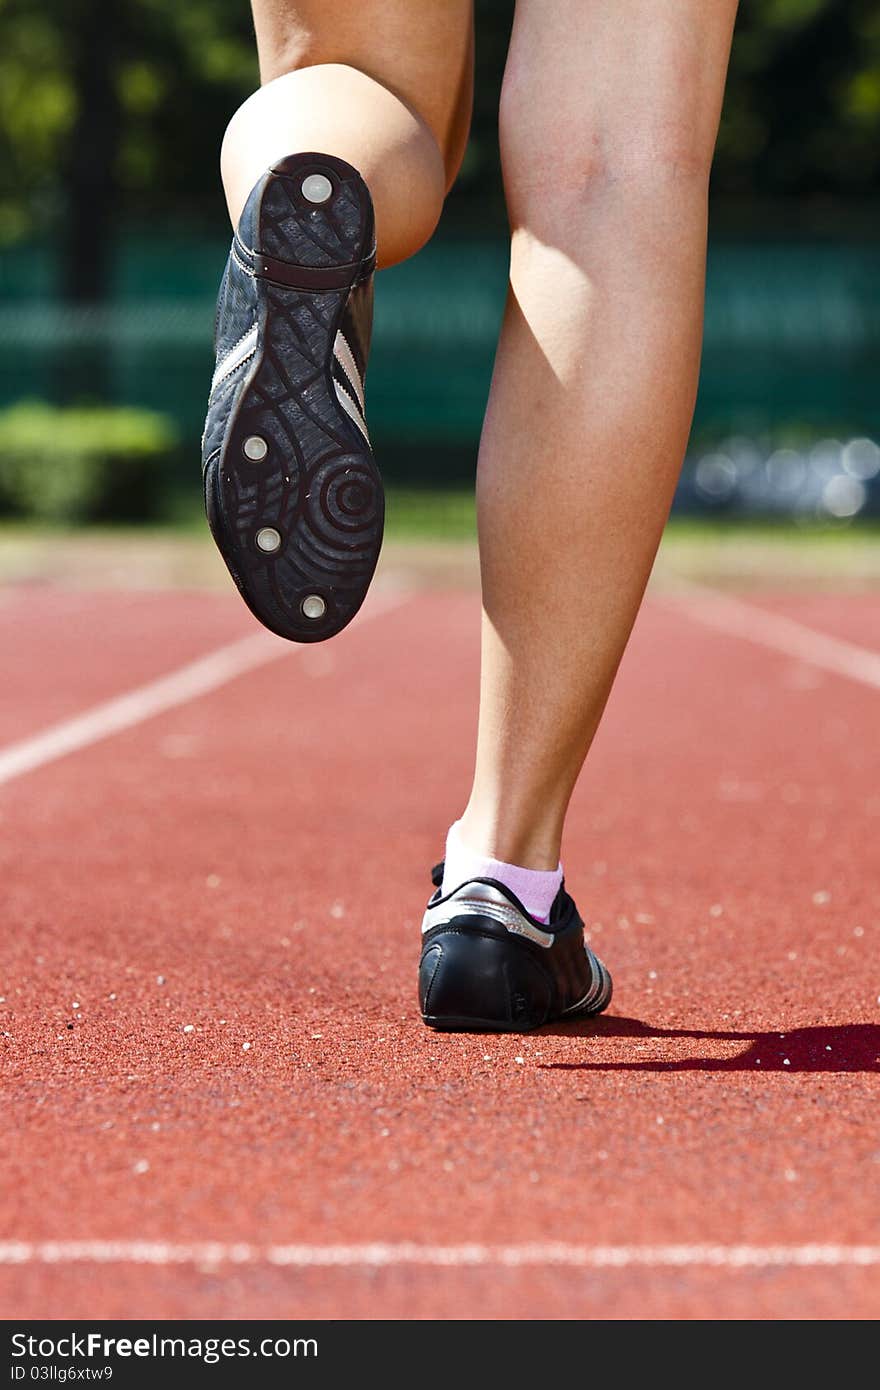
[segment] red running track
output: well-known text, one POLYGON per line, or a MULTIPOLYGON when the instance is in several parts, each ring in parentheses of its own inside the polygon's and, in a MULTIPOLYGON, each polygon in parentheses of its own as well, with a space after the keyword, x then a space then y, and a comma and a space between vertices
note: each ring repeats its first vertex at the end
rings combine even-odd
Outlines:
MULTIPOLYGON (((4 1084, 3 1192, 0 1201, 0 1316, 13 1317, 871 1318, 880 1315, 878 1072, 880 1068, 880 894, 876 872, 880 812, 879 689, 869 678, 880 635, 875 598, 750 597, 757 615, 778 613, 867 650, 862 679, 704 624, 694 601, 648 601, 572 812, 565 851, 569 883, 617 980, 610 1017, 518 1037, 428 1034, 414 1011, 418 923, 446 823, 459 812, 469 773, 477 679, 475 596, 411 595, 322 648, 292 649, 215 690, 0 785, 4 935, 0 1012, 4 1084)), ((21 589, 0 604, 0 634, 11 657, 0 697, 0 767, 5 747, 255 631, 231 596, 74 594, 21 589)))

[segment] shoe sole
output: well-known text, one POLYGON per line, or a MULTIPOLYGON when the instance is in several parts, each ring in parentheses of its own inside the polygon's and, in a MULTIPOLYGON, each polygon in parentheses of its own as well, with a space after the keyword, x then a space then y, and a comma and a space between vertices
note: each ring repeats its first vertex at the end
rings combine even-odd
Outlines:
MULTIPOLYGON (((247 605, 265 626, 291 641, 324 641, 344 628, 361 606, 376 567, 383 537, 385 493, 370 447, 339 402, 331 371, 338 328, 351 286, 320 291, 292 287, 259 276, 255 278, 258 309, 257 348, 227 424, 222 450, 205 468, 205 508, 214 539, 247 605)), ((291 156, 272 168, 265 179, 258 212, 260 250, 289 267, 305 267, 312 274, 357 264, 372 252, 372 211, 369 192, 357 173, 341 162, 313 156, 291 156), (302 181, 310 174, 322 174, 332 182, 332 195, 318 207, 302 198, 302 181)))
POLYGON ((512 1022, 504 1023, 489 1019, 431 1015, 421 1014, 423 1022, 434 1031, 447 1032, 468 1032, 525 1033, 534 1031, 553 1023, 576 1022, 585 1018, 593 1017, 605 1012, 610 1005, 613 993, 613 985, 610 973, 602 962, 597 958, 602 980, 602 989, 597 1001, 583 1008, 552 1015, 538 1024, 526 1026, 512 1022))

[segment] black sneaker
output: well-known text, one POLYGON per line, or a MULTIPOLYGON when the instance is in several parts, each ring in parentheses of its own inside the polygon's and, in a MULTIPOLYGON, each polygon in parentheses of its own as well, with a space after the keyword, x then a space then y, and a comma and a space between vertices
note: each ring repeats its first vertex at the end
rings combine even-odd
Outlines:
POLYGON ((584 924, 563 885, 556 896, 547 925, 532 917, 508 888, 492 879, 475 879, 441 896, 442 864, 431 875, 438 888, 427 907, 422 926, 423 942, 419 975, 420 1006, 424 1022, 435 1029, 473 1031, 527 1031, 552 1021, 577 1019, 604 1012, 612 997, 612 980, 607 968, 584 943, 584 924))
POLYGON ((361 607, 374 571, 383 537, 384 495, 365 424, 363 387, 372 322, 375 239, 372 202, 366 185, 355 169, 337 157, 308 153, 288 156, 270 168, 252 191, 243 211, 220 288, 215 329, 216 368, 212 382, 202 448, 206 507, 212 534, 247 605, 268 628, 293 641, 323 640, 339 632, 361 607))

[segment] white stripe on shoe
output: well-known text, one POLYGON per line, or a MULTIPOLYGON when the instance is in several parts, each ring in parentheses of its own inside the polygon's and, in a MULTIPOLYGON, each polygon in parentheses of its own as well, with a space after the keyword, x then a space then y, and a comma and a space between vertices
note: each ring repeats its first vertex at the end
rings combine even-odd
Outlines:
POLYGON ((353 353, 347 340, 339 330, 334 341, 334 355, 354 388, 361 414, 365 413, 365 398, 363 382, 353 353))
POLYGON ((216 387, 251 356, 256 350, 258 335, 258 327, 255 323, 252 328, 240 338, 236 344, 218 361, 212 380, 209 394, 213 394, 216 387))
POLYGON ((365 420, 360 410, 355 402, 342 384, 334 376, 333 381, 338 401, 343 409, 355 423, 367 442, 369 443, 369 436, 365 420))
POLYGON ((542 930, 522 913, 498 890, 487 884, 474 881, 460 886, 447 898, 433 905, 429 903, 423 918, 422 927, 423 935, 437 926, 443 925, 463 915, 482 915, 498 922, 510 933, 526 937, 544 948, 550 948, 556 939, 554 933, 542 930))

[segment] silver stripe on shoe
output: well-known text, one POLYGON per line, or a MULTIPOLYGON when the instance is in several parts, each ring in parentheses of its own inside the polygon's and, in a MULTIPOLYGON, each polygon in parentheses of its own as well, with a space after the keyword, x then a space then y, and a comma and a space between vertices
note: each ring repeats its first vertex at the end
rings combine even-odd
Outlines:
POLYGON ((334 354, 354 388, 361 414, 365 413, 365 397, 363 384, 353 352, 347 340, 341 331, 337 331, 334 343, 334 354))
POLYGON ((574 1013, 580 1010, 599 1004, 605 993, 605 979, 601 962, 585 946, 585 954, 590 967, 591 975, 591 983, 589 988, 583 996, 575 1003, 567 1007, 562 1011, 563 1015, 574 1013))
POLYGON ((602 961, 585 944, 585 951, 591 971, 595 973, 595 981, 593 987, 581 1001, 565 1010, 566 1015, 580 1009, 591 1014, 603 1011, 610 1000, 613 986, 610 974, 602 961))
POLYGON ((562 1016, 578 1011, 583 1008, 591 1001, 591 997, 595 992, 595 986, 591 984, 591 987, 583 997, 575 1003, 562 1010, 562 1016))
POLYGON ((462 915, 476 914, 488 917, 504 926, 509 933, 525 937, 548 950, 553 945, 555 938, 554 934, 541 929, 521 912, 497 889, 488 884, 468 883, 460 887, 447 899, 433 906, 429 904, 423 918, 422 933, 449 922, 462 915))
POLYGON ((360 409, 342 384, 334 376, 333 383, 338 401, 343 410, 355 423, 367 442, 369 443, 369 436, 366 423, 360 409))
POLYGON ((255 323, 252 328, 239 339, 217 364, 212 380, 209 395, 213 393, 217 386, 250 357, 256 350, 258 335, 258 327, 255 323))

